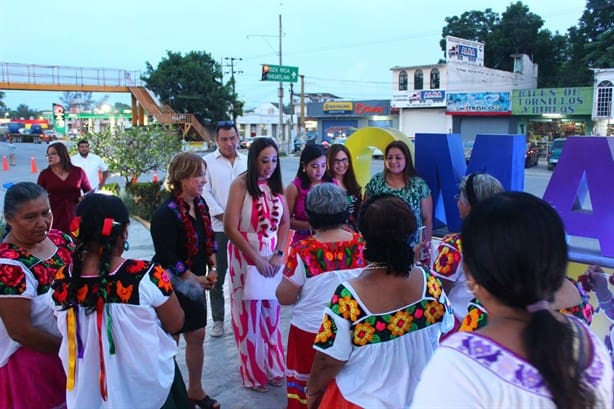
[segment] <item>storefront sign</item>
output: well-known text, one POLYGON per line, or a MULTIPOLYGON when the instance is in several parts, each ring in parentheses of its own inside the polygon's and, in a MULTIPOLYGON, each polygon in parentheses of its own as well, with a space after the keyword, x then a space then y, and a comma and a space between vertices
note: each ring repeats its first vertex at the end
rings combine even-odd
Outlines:
POLYGON ((325 102, 322 109, 325 114, 349 114, 353 112, 353 102, 340 102, 334 101, 332 102, 325 102))
POLYGON ((591 115, 593 102, 593 87, 574 87, 572 88, 550 88, 515 90, 512 91, 512 115, 540 115, 549 114, 572 115, 591 115))
POLYGON ((384 113, 384 107, 382 106, 369 105, 359 102, 357 102, 355 108, 355 113, 358 115, 370 115, 368 114, 377 115, 383 115, 384 113))
POLYGON ((510 92, 486 92, 482 93, 448 93, 447 110, 449 114, 469 114, 476 115, 497 113, 502 114, 511 114, 510 92))
POLYGON ((392 107, 399 108, 413 108, 436 107, 446 107, 446 91, 438 89, 436 90, 410 91, 397 92, 393 94, 392 103, 392 107))

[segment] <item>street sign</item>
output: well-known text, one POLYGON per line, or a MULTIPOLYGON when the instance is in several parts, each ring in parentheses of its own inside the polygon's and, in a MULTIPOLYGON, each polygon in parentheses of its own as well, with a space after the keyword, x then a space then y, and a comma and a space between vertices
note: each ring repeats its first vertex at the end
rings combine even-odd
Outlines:
POLYGON ((298 71, 298 67, 278 65, 262 64, 262 81, 289 82, 297 82, 299 76, 298 71))

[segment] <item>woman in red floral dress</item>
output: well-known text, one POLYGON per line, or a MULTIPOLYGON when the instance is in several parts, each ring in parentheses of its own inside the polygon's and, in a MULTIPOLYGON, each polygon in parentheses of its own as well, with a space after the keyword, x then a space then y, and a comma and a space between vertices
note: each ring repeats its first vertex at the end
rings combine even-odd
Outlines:
POLYGON ((52 311, 48 306, 47 296, 56 272, 71 261, 72 242, 68 236, 57 230, 49 230, 53 220, 47 193, 41 186, 30 182, 20 182, 7 189, 4 204, 4 216, 10 229, 0 244, 0 407, 18 409, 63 407, 65 400, 66 378, 58 354, 61 340, 52 311))
POLYGON ((281 304, 293 305, 291 323, 288 337, 287 358, 287 383, 288 409, 307 409, 307 400, 305 389, 313 361, 315 351, 312 347, 322 320, 322 313, 338 285, 359 275, 366 263, 364 255, 365 243, 360 234, 350 231, 346 228, 350 214, 347 194, 339 187, 329 182, 315 186, 309 193, 305 205, 310 224, 315 230, 315 234, 297 242, 291 246, 284 274, 284 278, 277 289, 277 297, 281 304))

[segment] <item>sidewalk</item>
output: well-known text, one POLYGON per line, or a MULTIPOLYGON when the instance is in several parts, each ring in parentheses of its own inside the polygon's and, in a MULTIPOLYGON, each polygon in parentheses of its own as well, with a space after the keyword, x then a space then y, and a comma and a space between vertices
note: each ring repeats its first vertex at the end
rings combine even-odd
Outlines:
MULTIPOLYGON (((219 338, 215 338, 205 335, 205 361, 202 381, 205 391, 220 402, 222 409, 285 409, 287 401, 285 384, 279 388, 269 387, 269 391, 265 393, 256 392, 245 388, 241 385, 238 360, 238 354, 233 336, 230 318, 230 310, 228 284, 230 280, 227 276, 225 283, 224 293, 226 297, 225 320, 225 335, 219 338)), ((125 257, 129 258, 150 260, 154 253, 152 240, 148 228, 135 219, 131 219, 128 240, 130 244, 130 250, 124 253, 125 257)), ((185 363, 185 344, 182 338, 176 360, 187 384, 187 369, 185 363)), ((282 307, 281 324, 284 340, 287 340, 290 317, 290 307, 282 307)), ((209 322, 207 329, 212 326, 209 322)), ((208 305, 209 315, 210 321, 210 309, 208 305)))

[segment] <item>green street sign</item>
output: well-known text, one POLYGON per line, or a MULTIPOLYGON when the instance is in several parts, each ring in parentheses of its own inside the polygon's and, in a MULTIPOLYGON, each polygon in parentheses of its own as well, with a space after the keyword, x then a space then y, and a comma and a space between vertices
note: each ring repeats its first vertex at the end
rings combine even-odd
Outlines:
POLYGON ((297 82, 299 76, 298 71, 298 67, 277 65, 263 64, 262 67, 262 81, 289 82, 297 82))

